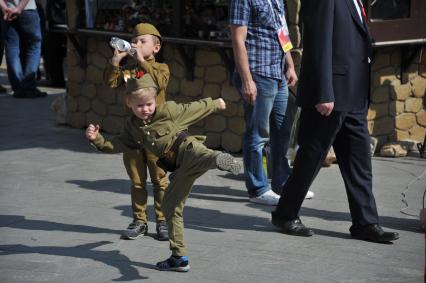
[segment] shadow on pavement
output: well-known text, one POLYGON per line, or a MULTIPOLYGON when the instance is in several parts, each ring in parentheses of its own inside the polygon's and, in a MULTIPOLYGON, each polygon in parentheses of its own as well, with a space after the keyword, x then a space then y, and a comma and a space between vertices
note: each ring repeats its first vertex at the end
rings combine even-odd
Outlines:
POLYGON ((111 280, 113 281, 126 281, 148 279, 150 277, 141 276, 135 267, 140 267, 150 269, 155 269, 154 265, 130 261, 128 257, 125 256, 116 250, 108 251, 98 251, 93 249, 113 242, 106 241, 100 241, 97 242, 70 247, 44 246, 30 246, 18 244, 16 245, 0 245, 0 255, 29 254, 35 253, 47 255, 64 256, 69 257, 89 259, 100 262, 118 269, 122 276, 111 280))

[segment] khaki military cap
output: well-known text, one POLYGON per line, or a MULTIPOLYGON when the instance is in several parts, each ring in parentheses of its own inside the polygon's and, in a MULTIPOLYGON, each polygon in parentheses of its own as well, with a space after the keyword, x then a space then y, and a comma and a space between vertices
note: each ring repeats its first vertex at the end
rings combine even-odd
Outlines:
POLYGON ((157 85, 154 81, 151 75, 147 73, 146 73, 139 77, 129 78, 127 81, 126 85, 127 93, 130 94, 130 93, 140 89, 145 88, 152 87, 158 89, 157 85))
POLYGON ((135 37, 138 36, 149 34, 156 36, 161 39, 161 36, 159 32, 152 24, 146 23, 141 23, 137 25, 136 25, 134 29, 133 34, 135 37))

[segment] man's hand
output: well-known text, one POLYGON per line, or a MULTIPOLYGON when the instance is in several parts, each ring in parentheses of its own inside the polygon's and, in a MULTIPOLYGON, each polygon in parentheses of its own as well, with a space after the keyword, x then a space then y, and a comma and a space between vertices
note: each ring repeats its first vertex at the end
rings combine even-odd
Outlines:
POLYGON ((257 90, 255 82, 252 79, 251 81, 245 82, 242 83, 241 92, 241 93, 243 96, 243 97, 249 104, 254 105, 256 100, 257 92, 257 90))
POLYGON ((128 55, 128 53, 126 52, 122 52, 116 49, 114 49, 114 54, 111 60, 111 64, 117 67, 118 67, 122 59, 128 55))
POLYGON ((328 102, 326 103, 321 103, 316 105, 315 107, 318 112, 322 115, 325 116, 329 116, 331 113, 334 107, 334 102, 328 102))
POLYGON ((295 86, 298 80, 298 78, 295 70, 294 67, 289 67, 286 72, 286 81, 288 86, 295 86))
POLYGON ((222 98, 218 98, 219 105, 219 109, 221 110, 225 110, 226 108, 226 104, 224 100, 222 98))
POLYGON ((91 124, 87 127, 86 132, 86 136, 90 141, 94 141, 96 138, 99 132, 100 127, 99 125, 95 125, 91 124))

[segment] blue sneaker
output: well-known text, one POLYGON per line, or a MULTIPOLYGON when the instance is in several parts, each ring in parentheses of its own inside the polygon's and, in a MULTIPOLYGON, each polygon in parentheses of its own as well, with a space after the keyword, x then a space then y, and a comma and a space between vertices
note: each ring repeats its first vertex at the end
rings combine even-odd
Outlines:
POLYGON ((188 256, 183 256, 177 257, 171 256, 171 257, 164 261, 158 262, 156 265, 157 269, 161 271, 171 271, 184 272, 188 272, 190 268, 188 256))

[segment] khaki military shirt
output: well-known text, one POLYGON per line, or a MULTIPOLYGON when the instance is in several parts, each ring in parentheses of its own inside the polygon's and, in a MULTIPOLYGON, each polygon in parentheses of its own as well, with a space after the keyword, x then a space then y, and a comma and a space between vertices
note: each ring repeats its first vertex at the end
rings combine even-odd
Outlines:
MULTIPOLYGON (((133 116, 128 118, 121 134, 109 140, 105 139, 102 135, 98 134, 96 139, 92 143, 95 147, 101 151, 111 153, 125 152, 136 149, 147 149, 159 157, 164 157, 169 150, 176 139, 178 133, 187 130, 189 126, 204 118, 212 113, 219 111, 219 102, 210 98, 206 98, 187 104, 178 104, 172 101, 165 102, 165 104, 158 106, 155 112, 151 118, 145 121, 133 116)), ((186 139, 197 139, 195 136, 191 136, 186 139)))
POLYGON ((124 78, 127 77, 128 78, 135 77, 137 71, 143 71, 150 74, 159 88, 158 94, 156 100, 157 104, 163 104, 166 100, 166 89, 170 75, 170 72, 167 64, 161 63, 156 62, 154 57, 144 61, 141 65, 139 64, 131 64, 123 66, 118 67, 108 63, 104 71, 104 76, 103 74, 104 81, 107 85, 113 88, 120 86, 121 84, 125 84, 124 78))

